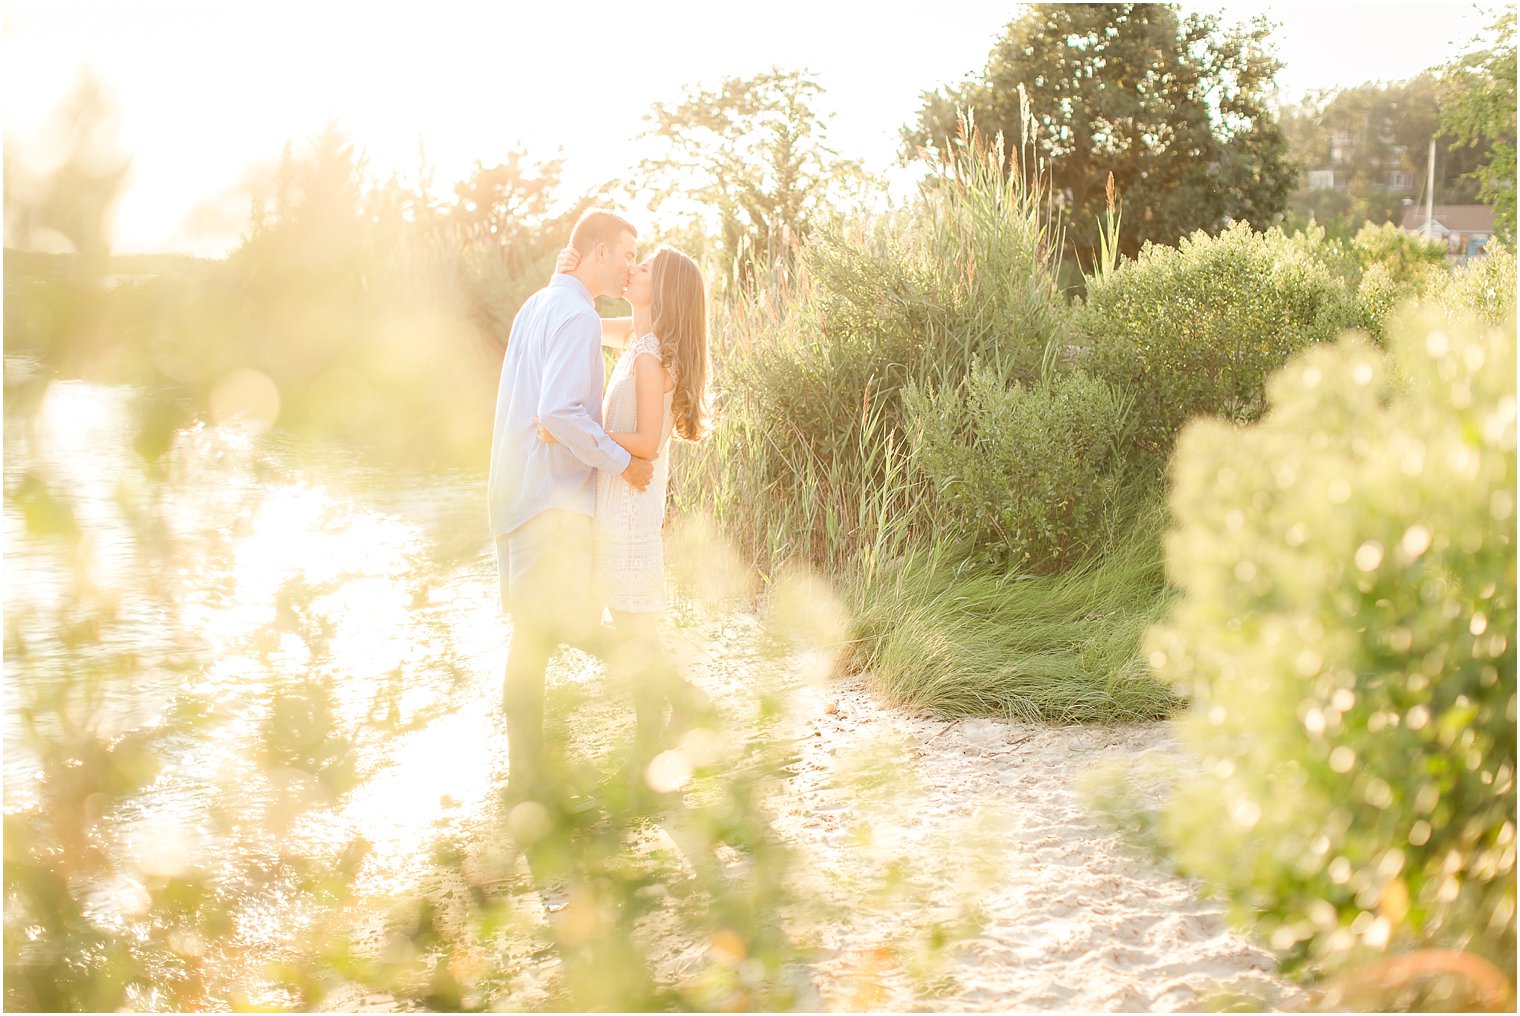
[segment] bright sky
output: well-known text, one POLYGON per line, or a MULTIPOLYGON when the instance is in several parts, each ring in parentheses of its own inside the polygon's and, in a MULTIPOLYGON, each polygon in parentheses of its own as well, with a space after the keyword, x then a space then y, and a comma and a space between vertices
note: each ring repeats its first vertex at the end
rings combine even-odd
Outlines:
MULTIPOLYGON (((216 256, 235 244, 244 221, 235 205, 220 224, 190 213, 235 192, 254 165, 274 163, 287 138, 301 144, 332 118, 365 149, 373 175, 415 177, 418 137, 423 137, 441 189, 466 176, 477 159, 492 164, 517 142, 544 161, 563 151, 570 190, 622 177, 636 161, 631 143, 652 103, 679 99, 684 88, 777 67, 813 71, 824 88, 834 147, 888 174, 900 151, 899 129, 917 113, 920 94, 982 68, 991 46, 1022 5, 991 0, 775 0, 748 6, 717 0, 660 0, 656 3, 550 0, 396 5, 230 0, 83 3, 78 0, 4 0, 3 95, 6 144, 26 163, 47 164, 41 127, 87 65, 107 83, 121 110, 121 143, 133 156, 133 174, 118 211, 115 239, 119 251, 183 250, 216 256)), ((1405 78, 1463 52, 1491 17, 1467 3, 1185 3, 1239 21, 1260 13, 1279 23, 1282 95, 1293 98, 1310 89, 1405 78)))

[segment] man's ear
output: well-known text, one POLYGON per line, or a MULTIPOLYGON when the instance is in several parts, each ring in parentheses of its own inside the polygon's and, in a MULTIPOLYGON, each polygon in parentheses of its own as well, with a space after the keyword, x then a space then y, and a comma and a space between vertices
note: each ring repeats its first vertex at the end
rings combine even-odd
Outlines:
POLYGON ((584 260, 589 260, 603 261, 607 259, 610 253, 608 245, 605 241, 594 244, 589 252, 585 255, 584 260))

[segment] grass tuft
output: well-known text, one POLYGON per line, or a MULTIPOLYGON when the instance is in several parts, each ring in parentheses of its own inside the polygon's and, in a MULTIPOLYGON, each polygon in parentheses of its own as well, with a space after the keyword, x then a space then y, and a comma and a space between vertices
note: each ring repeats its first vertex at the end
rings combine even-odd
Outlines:
POLYGON ((891 577, 858 587, 853 598, 857 627, 851 663, 871 672, 883 694, 902 707, 926 709, 948 717, 987 715, 1022 721, 1106 724, 1161 719, 1174 713, 1180 703, 1173 692, 1156 681, 1138 652, 1143 629, 1163 616, 1172 598, 1164 579, 1161 548, 1165 511, 1157 504, 1144 510, 1130 530, 1110 550, 1065 573, 1051 576, 1011 575, 1000 570, 959 567, 933 552, 907 560, 891 577))

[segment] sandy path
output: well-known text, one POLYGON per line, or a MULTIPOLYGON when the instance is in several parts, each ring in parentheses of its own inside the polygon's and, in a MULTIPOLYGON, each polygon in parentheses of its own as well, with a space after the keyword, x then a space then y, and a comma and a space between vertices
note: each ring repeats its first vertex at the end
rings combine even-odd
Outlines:
MULTIPOLYGON (((1055 728, 982 719, 950 722, 888 707, 873 695, 868 677, 791 685, 799 760, 774 803, 778 831, 801 852, 799 867, 811 890, 835 908, 813 943, 824 951, 815 982, 824 1009, 873 1009, 1169 1011, 1219 1007, 1231 996, 1249 995, 1266 1007, 1292 1006, 1300 993, 1277 975, 1272 958, 1226 925, 1221 904, 1201 897, 1198 885, 1159 868, 1097 818, 1080 786, 1098 766, 1151 754, 1182 757, 1166 723, 1109 728, 1055 728), (949 941, 937 949, 931 936, 937 927, 949 941)), ((741 626, 682 640, 692 675, 719 697, 731 692, 746 639, 741 626)))

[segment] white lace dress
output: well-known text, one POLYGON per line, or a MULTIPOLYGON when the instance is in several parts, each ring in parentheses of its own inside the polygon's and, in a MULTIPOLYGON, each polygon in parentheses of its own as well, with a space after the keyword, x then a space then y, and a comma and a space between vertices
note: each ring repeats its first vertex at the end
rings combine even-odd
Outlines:
MULTIPOLYGON (((619 475, 598 471, 595 513, 593 527, 597 587, 609 592, 608 607, 619 612, 654 612, 663 608, 665 581, 662 532, 668 485, 668 446, 673 424, 672 409, 673 392, 666 392, 663 401, 663 420, 652 480, 643 492, 636 491, 619 475)), ((636 431, 635 360, 641 355, 660 356, 659 342, 651 333, 630 342, 615 366, 604 397, 603 426, 608 433, 636 431)))

